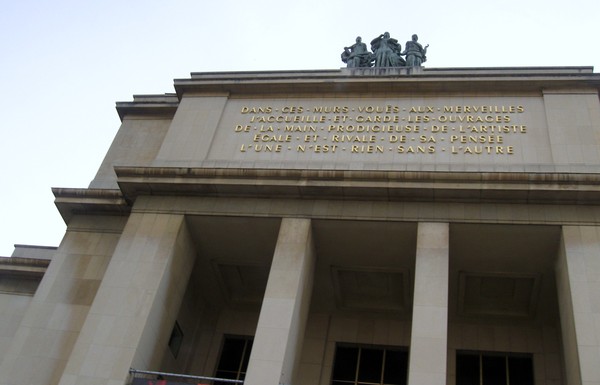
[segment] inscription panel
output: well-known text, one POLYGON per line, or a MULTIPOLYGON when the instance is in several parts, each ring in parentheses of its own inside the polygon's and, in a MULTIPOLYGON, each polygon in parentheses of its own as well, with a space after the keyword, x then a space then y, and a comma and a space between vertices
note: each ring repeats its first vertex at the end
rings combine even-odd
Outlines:
POLYGON ((542 100, 537 97, 509 97, 445 98, 354 99, 280 99, 258 100, 233 99, 228 101, 209 155, 214 160, 242 160, 253 161, 270 160, 282 162, 292 161, 337 163, 358 162, 389 164, 399 163, 404 164, 470 163, 477 164, 537 164, 550 162, 551 157, 542 100))

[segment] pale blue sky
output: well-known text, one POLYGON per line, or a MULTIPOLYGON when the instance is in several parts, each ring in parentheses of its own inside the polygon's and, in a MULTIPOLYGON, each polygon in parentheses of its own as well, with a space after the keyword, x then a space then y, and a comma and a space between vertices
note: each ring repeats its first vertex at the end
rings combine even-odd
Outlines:
POLYGON ((426 67, 547 66, 595 66, 600 72, 599 28, 600 3, 596 0, 482 2, 474 0, 444 1, 391 1, 315 0, 287 2, 279 0, 237 1, 130 0, 124 1, 43 1, 3 1, 0 16, 0 83, 4 89, 1 94, 0 189, 0 256, 11 255, 14 244, 59 245, 65 226, 53 203, 52 187, 88 187, 120 124, 114 102, 131 100, 131 95, 173 92, 172 79, 189 77, 190 72, 205 71, 312 69, 335 69, 341 67, 340 52, 360 34, 367 42, 387 30, 403 44, 415 32, 423 44, 430 44, 426 67))

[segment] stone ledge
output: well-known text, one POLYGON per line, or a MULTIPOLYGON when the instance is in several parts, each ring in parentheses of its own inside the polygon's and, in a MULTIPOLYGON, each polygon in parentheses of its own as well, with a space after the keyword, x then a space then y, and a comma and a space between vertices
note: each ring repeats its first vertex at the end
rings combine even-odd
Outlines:
POLYGON ((95 214, 108 215, 125 215, 129 213, 131 208, 119 190, 95 189, 57 188, 53 188, 52 191, 55 197, 55 203, 64 221, 68 224, 73 215, 80 214, 84 214, 91 215, 95 214))
POLYGON ((351 199, 368 200, 491 203, 596 204, 600 204, 600 174, 538 173, 441 172, 363 171, 338 171, 304 170, 171 168, 117 167, 116 171, 118 183, 124 196, 131 202, 139 195, 186 195, 310 199, 351 199))
POLYGON ((134 101, 118 102, 115 105, 121 121, 128 115, 161 116, 172 117, 176 112, 179 102, 178 97, 174 94, 166 94, 162 95, 134 95, 134 101))
POLYGON ((98 215, 128 215, 137 196, 180 196, 290 199, 346 201, 350 200, 367 201, 454 203, 550 204, 555 205, 600 205, 600 174, 533 173, 446 172, 358 171, 339 171, 271 169, 234 169, 155 167, 115 167, 119 190, 54 188, 55 204, 67 224, 75 214, 98 215))
POLYGON ((522 93, 531 92, 539 93, 546 89, 566 90, 571 89, 585 90, 589 89, 600 90, 600 74, 593 73, 593 67, 520 67, 498 68, 429 68, 423 67, 407 69, 406 67, 392 68, 377 68, 301 71, 276 71, 192 73, 190 79, 174 79, 174 85, 179 99, 185 94, 224 93, 234 95, 286 95, 292 92, 297 95, 306 94, 332 95, 354 93, 383 94, 392 92, 401 94, 416 92, 435 95, 470 92, 502 93, 518 91, 522 93))
POLYGON ((0 273, 4 274, 29 275, 40 276, 44 274, 51 260, 43 259, 39 259, 15 257, 10 257, 8 258, 0 258, 0 273))

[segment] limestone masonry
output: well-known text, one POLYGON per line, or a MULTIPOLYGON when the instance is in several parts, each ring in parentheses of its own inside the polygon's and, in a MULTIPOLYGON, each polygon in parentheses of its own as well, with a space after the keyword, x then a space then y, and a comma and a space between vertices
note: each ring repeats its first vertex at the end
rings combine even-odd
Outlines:
POLYGON ((132 101, 116 103, 122 125, 88 188, 53 188, 56 205, 67 225, 66 233, 58 248, 17 245, 13 257, 0 259, 0 385, 244 384, 249 385, 452 385, 491 384, 600 385, 600 76, 590 67, 485 68, 426 68, 415 64, 393 68, 349 66, 340 70, 192 73, 190 78, 174 80, 175 93, 134 96, 132 101))

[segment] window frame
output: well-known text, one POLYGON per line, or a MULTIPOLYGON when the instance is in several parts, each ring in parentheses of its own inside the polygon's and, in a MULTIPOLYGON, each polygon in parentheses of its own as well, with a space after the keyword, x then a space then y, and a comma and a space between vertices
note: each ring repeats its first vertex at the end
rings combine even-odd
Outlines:
POLYGON ((379 345, 375 345, 348 343, 336 343, 331 372, 330 383, 332 385, 403 385, 407 384, 408 378, 408 369, 409 351, 408 347, 402 346, 379 345), (379 382, 365 381, 361 378, 361 360, 363 357, 363 350, 378 350, 382 352, 381 363, 381 367, 379 371, 379 382), (336 372, 336 364, 338 357, 339 349, 357 349, 357 355, 354 370, 354 380, 340 379, 335 378, 336 372), (386 359, 389 352, 401 353, 401 358, 404 364, 403 372, 404 378, 401 379, 401 382, 385 382, 386 378, 386 359))
MULTIPOLYGON (((247 373, 248 364, 253 345, 254 336, 238 335, 231 335, 225 334, 222 338, 218 361, 217 361, 214 373, 215 378, 229 379, 240 380, 244 380, 247 373), (221 368, 223 356, 227 343, 233 341, 244 341, 244 345, 242 349, 241 356, 235 372, 235 378, 222 376, 220 373, 234 373, 233 371, 221 368)), ((229 383, 215 381, 215 385, 221 384, 230 385, 229 383)))
MULTIPOLYGON (((457 350, 456 349, 455 376, 455 381, 456 385, 460 385, 463 383, 459 377, 459 356, 469 356, 478 358, 477 370, 479 373, 479 377, 477 385, 486 385, 484 376, 485 376, 484 360, 494 358, 504 358, 504 383, 507 385, 511 385, 511 359, 527 359, 529 362, 529 369, 527 374, 532 385, 535 385, 535 380, 534 357, 533 353, 500 352, 496 351, 457 350)), ((523 380, 519 380, 519 384, 521 384, 523 380)))

